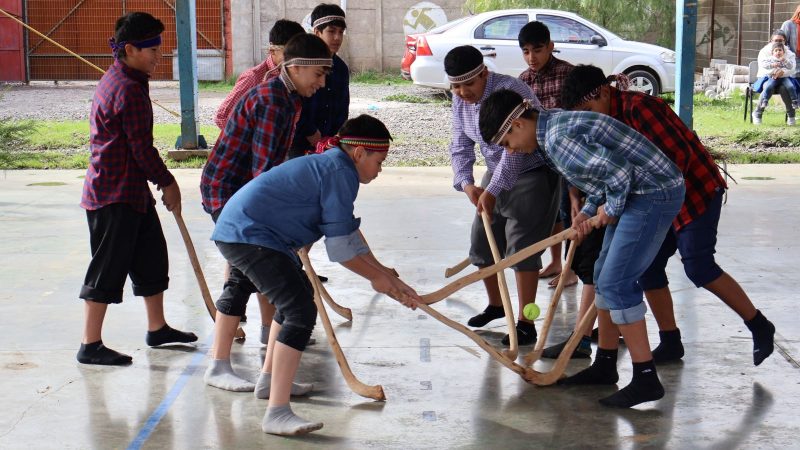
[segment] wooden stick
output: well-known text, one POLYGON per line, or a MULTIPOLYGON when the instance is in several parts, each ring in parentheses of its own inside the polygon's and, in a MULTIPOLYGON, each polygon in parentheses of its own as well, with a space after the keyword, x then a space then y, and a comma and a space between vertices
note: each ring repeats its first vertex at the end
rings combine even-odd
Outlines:
POLYGON ((445 272, 445 278, 449 278, 460 272, 468 266, 470 265, 469 256, 463 260, 455 265, 446 269, 445 272))
MULTIPOLYGON (((423 302, 430 305, 446 298, 461 289, 469 285, 493 275, 520 262, 529 257, 567 239, 573 239, 577 233, 571 228, 550 237, 526 247, 513 255, 504 259, 499 263, 478 270, 470 274, 466 275, 431 293, 422 296, 423 302)), ((589 221, 595 221, 597 218, 593 218, 589 221)))
POLYGON ((574 257, 575 251, 578 246, 575 241, 572 241, 567 256, 565 264, 565 270, 562 270, 558 283, 548 308, 547 315, 538 338, 536 348, 526 355, 524 361, 526 366, 530 366, 541 357, 554 316, 564 288, 566 283, 566 278, 565 274, 571 266, 574 257))
POLYGON ((344 307, 335 302, 332 297, 321 282, 318 284, 320 292, 322 298, 335 312, 348 321, 352 321, 352 312, 350 308, 344 307))
MULTIPOLYGON (((178 210, 172 210, 182 237, 201 292, 207 311, 214 322, 217 311, 211 296, 190 235, 181 214, 178 210)), ((245 332, 240 326, 235 333, 235 339, 243 339, 245 336, 245 332)))
POLYGON ((322 286, 312 266, 306 250, 302 248, 298 253, 302 261, 314 289, 314 301, 316 305, 330 345, 343 376, 347 384, 353 392, 364 397, 380 401, 385 401, 386 399, 383 389, 381 385, 367 385, 357 379, 350 368, 345 356, 339 344, 321 298, 322 286))
MULTIPOLYGON (((516 360, 518 353, 518 343, 516 325, 511 304, 510 297, 504 271, 498 271, 497 276, 500 294, 505 315, 508 328, 509 342, 509 349, 502 353, 511 360, 516 360)), ((500 262, 501 258, 491 226, 491 220, 487 212, 483 211, 481 215, 484 228, 493 258, 495 264, 500 262)))

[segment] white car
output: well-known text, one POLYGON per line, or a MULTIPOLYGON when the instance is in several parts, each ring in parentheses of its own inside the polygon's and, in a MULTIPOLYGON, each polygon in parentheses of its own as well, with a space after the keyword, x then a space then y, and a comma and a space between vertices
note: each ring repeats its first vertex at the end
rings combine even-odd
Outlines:
POLYGON ((527 67, 518 43, 518 34, 521 28, 529 22, 538 20, 548 26, 554 44, 556 57, 574 64, 592 64, 602 69, 605 74, 625 73, 632 79, 631 88, 655 95, 665 92, 673 92, 675 88, 675 51, 655 45, 625 40, 611 32, 573 13, 555 10, 538 9, 495 10, 473 16, 441 33, 419 36, 416 45, 416 58, 411 66, 411 77, 415 84, 448 90, 450 86, 444 71, 443 61, 450 49, 464 45, 472 45, 484 54, 484 62, 491 71, 518 77, 527 67))

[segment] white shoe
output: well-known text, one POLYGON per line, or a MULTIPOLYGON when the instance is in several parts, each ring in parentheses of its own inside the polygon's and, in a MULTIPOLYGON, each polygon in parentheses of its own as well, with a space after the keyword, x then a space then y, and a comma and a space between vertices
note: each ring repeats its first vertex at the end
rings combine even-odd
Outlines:
POLYGON ((790 126, 794 126, 796 123, 796 118, 794 117, 788 117, 787 120, 787 125, 790 126))
POLYGON ((752 117, 752 121, 754 125, 760 125, 762 122, 762 118, 754 112, 751 116, 752 117))

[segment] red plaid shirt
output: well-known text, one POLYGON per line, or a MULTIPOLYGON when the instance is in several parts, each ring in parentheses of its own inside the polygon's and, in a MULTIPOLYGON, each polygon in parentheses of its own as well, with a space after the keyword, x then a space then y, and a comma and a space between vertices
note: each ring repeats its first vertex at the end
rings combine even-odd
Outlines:
POLYGON ((215 117, 214 122, 220 129, 224 129, 225 125, 233 110, 242 97, 260 83, 266 81, 279 75, 280 71, 279 66, 274 63, 271 54, 264 62, 242 73, 238 78, 233 89, 221 104, 218 109, 215 117))
POLYGON ((202 173, 201 184, 202 203, 206 212, 212 213, 225 205, 235 192, 256 176, 283 162, 291 145, 294 129, 295 118, 301 107, 301 101, 286 71, 281 71, 280 75, 250 90, 237 105, 212 151, 202 173))
POLYGON ((574 66, 567 62, 559 59, 551 55, 550 59, 541 70, 535 71, 530 67, 520 74, 519 79, 527 84, 532 90, 545 109, 561 108, 561 89, 564 81, 574 66))
POLYGON ((81 207, 88 210, 96 210, 113 203, 127 203, 135 210, 143 213, 155 202, 147 181, 164 188, 176 181, 165 165, 153 143, 153 114, 149 95, 148 74, 129 67, 117 59, 102 77, 94 93, 90 116, 90 160, 85 179, 81 203, 81 207))
POLYGON ((727 187, 725 182, 714 160, 693 131, 686 127, 677 114, 662 99, 639 92, 629 91, 620 91, 612 87, 611 90, 609 114, 645 136, 679 167, 685 179, 686 191, 684 203, 673 223, 674 228, 678 230, 705 212, 708 204, 714 197, 719 189, 727 187))

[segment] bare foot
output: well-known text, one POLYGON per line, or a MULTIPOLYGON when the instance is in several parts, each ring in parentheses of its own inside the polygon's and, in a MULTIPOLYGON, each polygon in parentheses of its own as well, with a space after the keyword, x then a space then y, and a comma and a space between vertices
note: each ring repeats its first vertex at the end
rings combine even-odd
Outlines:
POLYGON ((564 287, 568 287, 577 284, 578 278, 574 271, 570 270, 567 273, 563 272, 558 276, 552 279, 548 284, 548 288, 552 289, 556 288, 559 282, 561 276, 567 276, 564 287))
POLYGON ((539 278, 547 278, 556 277, 560 274, 562 270, 562 266, 560 261, 556 262, 552 262, 544 268, 539 272, 539 278))

